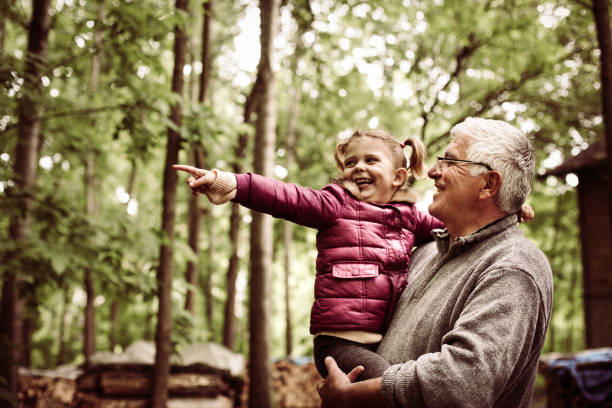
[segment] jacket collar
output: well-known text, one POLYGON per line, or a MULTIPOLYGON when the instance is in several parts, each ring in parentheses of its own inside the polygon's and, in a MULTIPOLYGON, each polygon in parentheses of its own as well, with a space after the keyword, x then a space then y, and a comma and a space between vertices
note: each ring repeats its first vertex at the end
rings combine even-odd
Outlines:
POLYGON ((457 237, 453 243, 449 242, 449 235, 447 229, 436 229, 432 231, 439 253, 449 256, 461 252, 474 244, 485 240, 490 237, 499 233, 518 223, 518 218, 516 214, 512 214, 499 219, 489 224, 484 226, 470 235, 462 237, 457 237))
MULTIPOLYGON (((401 187, 395 192, 390 202, 398 202, 414 204, 419 198, 418 193, 409 187, 405 184, 401 187)), ((341 186, 356 198, 361 200, 361 196, 359 188, 356 183, 351 180, 340 177, 332 180, 332 183, 337 184, 341 186)))

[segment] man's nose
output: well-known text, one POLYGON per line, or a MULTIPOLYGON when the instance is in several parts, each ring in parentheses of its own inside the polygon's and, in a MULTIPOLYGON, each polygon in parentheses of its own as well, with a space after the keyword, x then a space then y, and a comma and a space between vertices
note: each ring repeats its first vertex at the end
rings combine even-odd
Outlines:
POLYGON ((432 165, 428 171, 428 177, 434 179, 439 178, 441 175, 441 170, 439 165, 437 161, 433 166, 432 165))

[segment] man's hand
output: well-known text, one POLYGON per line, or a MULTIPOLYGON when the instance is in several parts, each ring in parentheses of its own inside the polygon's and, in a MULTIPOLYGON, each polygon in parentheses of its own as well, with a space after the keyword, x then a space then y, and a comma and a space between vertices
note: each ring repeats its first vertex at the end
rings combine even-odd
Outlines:
POLYGON ((173 169, 187 172, 192 175, 187 181, 188 184, 192 191, 194 195, 205 193, 209 187, 213 184, 216 178, 216 174, 213 172, 208 170, 196 168, 196 167, 185 165, 172 165, 173 169))
POLYGON ((341 371, 333 358, 328 356, 325 360, 325 364, 328 372, 327 378, 316 387, 322 402, 321 408, 335 408, 350 407, 350 385, 364 372, 364 366, 356 366, 348 375, 341 371))

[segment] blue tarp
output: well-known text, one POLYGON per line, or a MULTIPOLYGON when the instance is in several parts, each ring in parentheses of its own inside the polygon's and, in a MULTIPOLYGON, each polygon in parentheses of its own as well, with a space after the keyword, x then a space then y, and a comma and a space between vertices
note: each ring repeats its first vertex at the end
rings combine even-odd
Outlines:
POLYGON ((547 366, 547 370, 552 374, 560 376, 567 374, 571 375, 585 399, 590 403, 596 404, 612 400, 612 350, 607 349, 605 350, 595 350, 582 353, 572 358, 562 358, 548 362, 547 366))

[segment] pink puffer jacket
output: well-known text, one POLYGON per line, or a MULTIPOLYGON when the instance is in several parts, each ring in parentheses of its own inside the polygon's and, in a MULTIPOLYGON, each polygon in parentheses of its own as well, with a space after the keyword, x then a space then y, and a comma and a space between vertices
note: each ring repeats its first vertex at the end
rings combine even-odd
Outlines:
POLYGON ((331 183, 319 191, 286 183, 249 173, 236 175, 237 183, 237 194, 233 200, 249 208, 306 226, 318 229, 317 240, 318 255, 316 264, 315 299, 311 313, 310 332, 355 330, 384 333, 396 303, 406 284, 407 273, 412 247, 433 239, 430 233, 432 229, 445 227, 440 221, 433 217, 422 213, 409 203, 394 202, 383 205, 367 203, 356 198, 343 186, 331 183))

